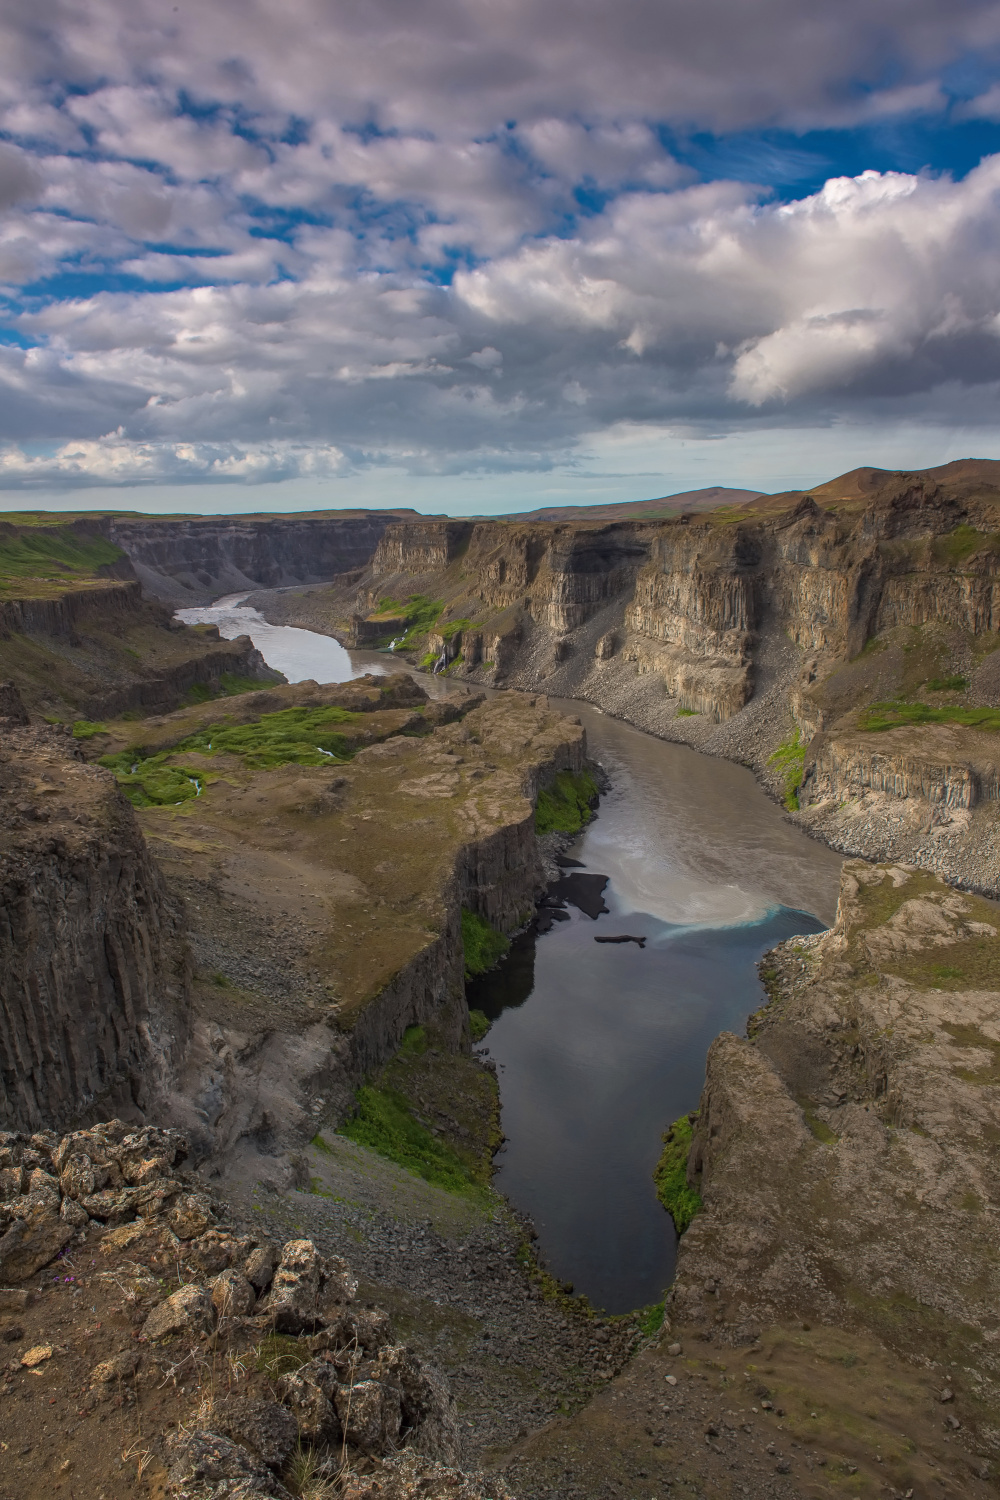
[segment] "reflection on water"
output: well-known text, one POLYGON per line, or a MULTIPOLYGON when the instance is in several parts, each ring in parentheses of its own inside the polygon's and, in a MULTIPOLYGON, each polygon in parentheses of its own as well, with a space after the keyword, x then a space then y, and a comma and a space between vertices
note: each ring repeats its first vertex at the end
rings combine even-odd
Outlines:
MULTIPOLYGON (((835 914, 841 858, 791 825, 744 768, 653 738, 577 702, 552 701, 586 725, 590 753, 608 772, 612 783, 597 816, 573 850, 591 879, 563 882, 562 894, 574 900, 544 934, 522 933, 502 966, 469 987, 470 1003, 495 1019, 487 1043, 498 1064, 506 1145, 498 1161, 497 1185, 537 1225, 542 1253, 554 1273, 610 1311, 623 1311, 658 1300, 672 1275, 676 1246, 672 1223, 655 1198, 652 1175, 665 1126, 698 1104, 708 1047, 722 1029, 743 1033, 746 1017, 764 998, 754 967, 762 952, 790 935, 820 930, 835 914), (594 933, 645 935, 647 946, 596 944, 594 933)), ((408 669, 382 653, 348 652, 332 639, 303 629, 271 626, 237 596, 178 613, 184 621, 211 621, 228 638, 249 633, 266 661, 294 681, 342 682, 369 672, 408 669)), ((453 685, 419 674, 420 682, 433 697, 450 695, 453 685)))
POLYGON ((269 666, 281 671, 291 684, 309 679, 321 683, 336 683, 350 680, 367 672, 386 673, 385 659, 373 658, 362 665, 354 663, 349 652, 334 638, 296 627, 270 625, 255 609, 239 604, 245 595, 239 594, 220 598, 211 605, 177 610, 176 617, 188 624, 203 623, 215 624, 224 638, 233 639, 241 635, 249 635, 269 666))
POLYGON ((551 1271, 612 1313, 658 1301, 672 1278, 676 1246, 672 1222, 657 1200, 652 1178, 665 1126, 698 1105, 708 1047, 722 1029, 743 1033, 747 1016, 764 998, 754 967, 762 952, 790 935, 820 930, 822 924, 806 913, 777 908, 758 921, 733 927, 678 927, 624 907, 611 886, 603 894, 612 911, 593 920, 575 906, 544 935, 521 934, 502 967, 469 986, 469 1002, 495 1020, 485 1042, 500 1070, 505 1147, 498 1159, 496 1186, 535 1221, 542 1256, 551 1271), (645 934, 647 946, 595 944, 596 932, 645 934))

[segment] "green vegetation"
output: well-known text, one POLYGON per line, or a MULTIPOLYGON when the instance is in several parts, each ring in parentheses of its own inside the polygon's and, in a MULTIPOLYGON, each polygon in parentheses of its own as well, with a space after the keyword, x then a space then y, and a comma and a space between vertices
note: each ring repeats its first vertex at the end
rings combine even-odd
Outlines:
POLYGON ((485 1037, 492 1023, 482 1010, 476 1009, 470 1009, 469 1016, 472 1041, 478 1043, 485 1037))
MULTIPOLYGON (((353 752, 349 742, 332 727, 357 722, 362 716, 332 705, 313 709, 297 707, 263 715, 258 721, 245 725, 215 723, 168 750, 147 757, 140 746, 102 757, 99 764, 113 771, 135 805, 143 807, 178 803, 198 795, 198 784, 205 774, 193 768, 170 764, 172 757, 193 753, 210 756, 222 753, 242 756, 250 769, 270 769, 289 763, 313 766, 348 760, 353 752)), ((92 726, 76 735, 81 738, 103 731, 104 726, 92 726)))
POLYGON ((450 621, 439 627, 439 632, 446 641, 451 640, 457 632, 471 627, 472 621, 467 618, 450 621))
POLYGON ((309 1360, 310 1353, 303 1340, 285 1334, 271 1333, 265 1337, 257 1348, 256 1367, 258 1371, 274 1378, 282 1374, 291 1373, 309 1360))
POLYGON ((675 717, 681 717, 698 716, 695 710, 683 707, 678 709, 675 717))
POLYGON ((310 1143, 315 1149, 325 1155, 332 1155, 332 1149, 321 1133, 317 1133, 312 1139, 310 1143))
POLYGON ((658 1197, 673 1219, 678 1234, 682 1234, 702 1207, 701 1195, 687 1183, 687 1163, 691 1145, 694 1115, 683 1115, 672 1124, 662 1137, 664 1148, 653 1174, 658 1197))
POLYGON ((816 1139, 825 1144, 833 1144, 839 1139, 835 1132, 818 1116, 810 1101, 800 1098, 799 1103, 806 1122, 811 1132, 816 1139))
POLYGON ((439 1141, 414 1118, 404 1096, 392 1090, 362 1086, 357 1094, 357 1115, 342 1126, 340 1133, 358 1144, 365 1146, 430 1183, 450 1192, 477 1197, 483 1190, 474 1181, 468 1168, 453 1150, 439 1141))
POLYGON ((879 732, 898 727, 918 726, 935 723, 950 723, 995 732, 1000 730, 1000 709, 992 707, 970 707, 955 705, 937 707, 918 702, 906 702, 894 700, 871 705, 861 711, 858 721, 860 729, 872 732, 879 732))
POLYGON ((590 820, 592 806, 598 796, 598 787, 593 777, 585 771, 580 773, 562 772, 557 775, 552 786, 542 789, 538 795, 535 819, 536 833, 543 834, 554 831, 572 833, 580 831, 590 820))
POLYGON ((100 734, 108 733, 105 723, 80 719, 74 722, 72 729, 73 737, 82 740, 90 739, 100 734))
POLYGON ((951 675, 943 677, 934 677, 928 680, 926 684, 927 689, 932 692, 955 691, 964 691, 968 686, 968 679, 961 675, 951 675))
POLYGON ((462 935, 464 954, 465 976, 467 980, 484 973, 495 966, 510 948, 509 940, 473 911, 463 907, 461 917, 462 935))
POLYGON ((1000 551, 1000 535, 993 533, 982 533, 964 523, 947 535, 935 538, 930 546, 935 560, 955 567, 979 550, 1000 551))
POLYGON ((435 625, 444 608, 444 600, 431 600, 428 596, 413 594, 404 602, 387 599, 380 600, 374 620, 383 615, 401 617, 405 620, 406 628, 399 645, 404 648, 412 647, 418 638, 429 632, 435 625))
POLYGON ((661 1328, 665 1319, 665 1303, 662 1301, 656 1304, 652 1304, 641 1310, 638 1326, 643 1338, 652 1338, 661 1328))
POLYGON ((419 1025, 414 1025, 406 1028, 397 1054, 399 1058, 410 1059, 424 1055, 428 1047, 428 1041, 426 1028, 419 1025))
POLYGON ((785 806, 790 810, 799 810, 798 791, 803 779, 806 750, 806 745, 801 739, 798 726, 796 726, 793 735, 781 744, 769 759, 768 764, 775 767, 782 776, 785 806))
POLYGON ((201 776, 196 769, 166 764, 171 752, 163 752, 152 757, 141 758, 136 751, 127 750, 116 755, 103 756, 99 763, 115 772, 117 780, 134 806, 143 807, 178 805, 199 796, 201 776))
POLYGON ((23 530, 16 530, 10 524, 1 524, 0 529, 0 589, 12 591, 18 581, 41 582, 71 582, 94 577, 100 567, 112 564, 125 556, 120 549, 102 537, 80 534, 70 525, 30 526, 23 530))

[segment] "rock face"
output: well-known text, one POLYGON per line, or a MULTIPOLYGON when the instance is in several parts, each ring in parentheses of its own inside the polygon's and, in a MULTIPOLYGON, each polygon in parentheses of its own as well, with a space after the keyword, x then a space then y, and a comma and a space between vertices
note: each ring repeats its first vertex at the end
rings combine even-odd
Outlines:
POLYGON ((825 935, 789 940, 761 963, 772 1000, 751 1019, 749 1041, 725 1033, 713 1044, 689 1161, 689 1182, 701 1187, 705 1206, 682 1240, 672 1313, 727 1343, 751 1343, 770 1325, 799 1321, 865 1330, 907 1359, 946 1366, 957 1359, 965 1388, 977 1396, 968 1419, 984 1452, 1000 1452, 1000 1434, 990 1416, 1000 1392, 1000 1363, 991 1334, 1000 1284, 991 1228, 1000 1194, 995 1148, 995 1099, 1000 1053, 1000 920, 995 905, 953 891, 932 875, 908 867, 846 864, 836 927, 825 935))
POLYGON ((322 581, 364 566, 370 560, 391 517, 407 512, 380 511, 374 512, 330 512, 309 516, 196 517, 167 521, 108 518, 108 536, 127 554, 147 595, 177 606, 190 605, 253 586, 277 587, 322 581))
POLYGON ((15 730, 6 734, 0 756, 3 832, 0 862, 0 982, 4 1022, 0 1030, 0 1122, 8 1128, 30 1130, 64 1126, 102 1101, 140 1118, 156 1096, 155 1075, 166 1076, 188 1033, 187 963, 178 910, 170 900, 129 806, 108 772, 80 763, 73 741, 56 733, 15 730))

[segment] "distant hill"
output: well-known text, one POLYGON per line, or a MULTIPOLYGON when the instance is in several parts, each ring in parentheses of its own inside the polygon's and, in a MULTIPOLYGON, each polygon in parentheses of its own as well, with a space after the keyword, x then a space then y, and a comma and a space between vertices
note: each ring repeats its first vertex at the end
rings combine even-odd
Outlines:
POLYGON ((728 506, 743 506, 760 497, 760 491, 713 486, 644 501, 622 502, 600 505, 571 505, 550 507, 506 516, 501 519, 540 522, 595 520, 656 519, 669 517, 683 513, 698 513, 728 506))

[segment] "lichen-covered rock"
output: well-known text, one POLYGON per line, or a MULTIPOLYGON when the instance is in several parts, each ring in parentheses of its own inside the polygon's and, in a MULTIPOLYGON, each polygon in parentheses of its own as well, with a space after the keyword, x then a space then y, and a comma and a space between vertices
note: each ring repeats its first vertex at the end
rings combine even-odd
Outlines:
POLYGON ((340 1385, 336 1391, 335 1404, 341 1427, 351 1445, 368 1454, 382 1454, 396 1448, 402 1424, 401 1396, 398 1389, 368 1378, 349 1385, 340 1385))
POLYGON ((231 1397, 217 1405, 212 1412, 213 1429, 246 1447, 272 1470, 279 1471, 284 1468, 292 1454, 299 1438, 299 1429, 295 1418, 286 1407, 268 1399, 249 1397, 231 1397))
POLYGON ((310 1240, 289 1240, 283 1247, 280 1262, 275 1272, 270 1291, 262 1308, 275 1328, 285 1333, 298 1334, 315 1329, 321 1321, 320 1296, 328 1280, 328 1264, 310 1240))
POLYGON ((189 1285, 181 1288, 152 1311, 144 1324, 143 1335, 147 1340, 157 1340, 184 1333, 194 1336, 211 1332, 215 1324, 215 1310, 211 1298, 204 1289, 194 1285, 189 1285))
POLYGON ((177 1197, 169 1210, 168 1221, 173 1232, 182 1240, 194 1240, 203 1234, 210 1226, 212 1219, 211 1201, 206 1193, 186 1192, 177 1197))
POLYGON ((137 1351, 128 1349, 99 1364, 91 1372, 90 1379, 92 1384, 107 1384, 132 1376, 139 1366, 140 1356, 137 1351))
POLYGON ((419 1455, 408 1449, 383 1461, 373 1472, 362 1475, 352 1474, 346 1476, 341 1493, 341 1500, 513 1500, 510 1492, 501 1479, 492 1476, 469 1474, 419 1455))
POLYGON ((211 1229, 188 1243, 185 1253, 185 1259, 208 1275, 221 1272, 245 1257, 249 1241, 222 1230, 211 1229))
POLYGON ((47 1202, 34 1204, 24 1216, 17 1219, 0 1239, 0 1282, 17 1282, 25 1279, 49 1263, 69 1241, 75 1232, 74 1226, 61 1217, 47 1202))
POLYGON ((457 1463, 460 1451, 457 1409, 446 1380, 437 1370, 421 1361, 412 1351, 401 1345, 385 1347, 366 1369, 366 1373, 381 1384, 399 1391, 406 1444, 443 1463, 457 1463))
POLYGON ((260 1244, 251 1251, 244 1266, 244 1274, 260 1296, 271 1284, 275 1270, 281 1258, 279 1248, 267 1241, 260 1244))
POLYGON ((211 1293, 212 1302, 219 1317, 245 1316, 252 1311, 256 1301, 256 1295, 252 1286, 240 1272, 229 1268, 216 1277, 212 1284, 211 1293))
POLYGON ((325 1329, 310 1340, 310 1347, 317 1350, 353 1346, 366 1353, 372 1354, 392 1343, 392 1325, 388 1314, 380 1308, 354 1308, 343 1310, 325 1329))
POLYGON ((341 1427, 335 1404, 339 1386, 336 1366, 317 1358, 279 1380, 279 1393, 282 1400, 292 1413, 304 1441, 314 1444, 331 1443, 341 1440, 341 1427))
POLYGON ((263 1461, 244 1447, 216 1433, 204 1429, 172 1436, 168 1444, 170 1463, 165 1492, 174 1500, 249 1500, 256 1496, 265 1496, 275 1500, 291 1500, 289 1493, 263 1461))

